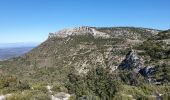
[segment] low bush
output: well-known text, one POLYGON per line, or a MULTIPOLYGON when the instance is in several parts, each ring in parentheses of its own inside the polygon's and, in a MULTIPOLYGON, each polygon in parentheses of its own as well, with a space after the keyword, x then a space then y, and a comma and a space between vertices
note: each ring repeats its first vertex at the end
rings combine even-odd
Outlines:
POLYGON ((37 84, 33 84, 32 87, 33 91, 34 90, 40 91, 46 93, 48 92, 46 85, 47 86, 46 84, 36 83, 37 84))
POLYGON ((93 97, 97 97, 101 99, 107 100, 111 100, 114 96, 116 92, 120 89, 120 85, 122 84, 118 83, 118 82, 112 74, 110 74, 109 70, 106 69, 101 67, 97 67, 90 70, 87 74, 88 75, 82 76, 74 74, 69 74, 69 84, 68 82, 67 87, 70 93, 74 93, 77 97, 75 98, 89 97, 89 98, 93 97))

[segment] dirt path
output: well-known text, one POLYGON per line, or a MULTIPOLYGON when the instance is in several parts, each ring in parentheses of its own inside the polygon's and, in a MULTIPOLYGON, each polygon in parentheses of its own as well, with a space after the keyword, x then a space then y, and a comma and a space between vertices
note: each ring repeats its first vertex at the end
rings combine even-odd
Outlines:
MULTIPOLYGON (((52 95, 51 95, 51 99, 54 100, 69 100, 69 98, 71 95, 63 92, 59 92, 59 93, 52 95)), ((53 93, 52 89, 51 91, 52 87, 48 85, 47 88, 48 92, 51 94, 53 93)))

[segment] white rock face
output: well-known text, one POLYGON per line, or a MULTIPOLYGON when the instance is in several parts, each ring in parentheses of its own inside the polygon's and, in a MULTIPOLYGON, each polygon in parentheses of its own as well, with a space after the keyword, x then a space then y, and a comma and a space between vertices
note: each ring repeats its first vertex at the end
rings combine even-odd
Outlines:
POLYGON ((52 93, 51 88, 52 90, 52 87, 48 85, 47 88, 48 92, 51 93, 52 93))
POLYGON ((5 100, 5 96, 0 96, 0 100, 5 100))
POLYGON ((169 45, 170 43, 170 39, 167 39, 163 40, 165 43, 169 45))
MULTIPOLYGON (((59 93, 52 95, 51 96, 51 100, 69 100, 69 99, 71 95, 63 92, 59 92, 59 93)), ((52 89, 52 87, 48 85, 46 87, 49 93, 52 94, 54 92, 50 89, 52 89)), ((1 99, 0 98, 0 100, 1 100, 1 99)), ((2 100, 3 100, 3 99, 2 98, 2 100)))
POLYGON ((94 29, 92 29, 93 36, 96 38, 101 37, 106 38, 110 38, 111 36, 106 33, 100 32, 94 29))
POLYGON ((119 66, 123 68, 124 69, 128 69, 132 67, 133 66, 135 66, 136 67, 135 72, 139 71, 140 69, 144 68, 144 65, 143 64, 137 55, 137 54, 132 48, 128 53, 125 58, 119 66))
POLYGON ((56 37, 64 38, 72 35, 86 35, 90 34, 94 36, 96 38, 100 37, 105 38, 111 38, 109 37, 111 36, 106 33, 100 32, 94 29, 94 28, 84 26, 82 27, 78 27, 70 29, 64 29, 54 33, 49 33, 49 38, 56 37))
POLYGON ((69 99, 71 95, 63 92, 60 92, 60 93, 53 95, 52 96, 52 100, 69 100, 69 99))
POLYGON ((2 95, 0 96, 0 100, 7 100, 5 99, 13 94, 5 94, 7 95, 2 95))

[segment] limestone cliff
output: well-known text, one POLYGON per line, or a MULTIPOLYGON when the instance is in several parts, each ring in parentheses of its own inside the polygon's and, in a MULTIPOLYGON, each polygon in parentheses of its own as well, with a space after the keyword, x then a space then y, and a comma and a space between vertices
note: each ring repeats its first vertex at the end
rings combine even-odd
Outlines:
POLYGON ((96 38, 99 37, 106 38, 110 38, 111 36, 106 33, 100 32, 95 29, 95 28, 84 26, 80 27, 77 27, 68 29, 64 29, 54 33, 49 33, 49 38, 58 37, 64 38, 69 36, 80 35, 92 35, 96 38))

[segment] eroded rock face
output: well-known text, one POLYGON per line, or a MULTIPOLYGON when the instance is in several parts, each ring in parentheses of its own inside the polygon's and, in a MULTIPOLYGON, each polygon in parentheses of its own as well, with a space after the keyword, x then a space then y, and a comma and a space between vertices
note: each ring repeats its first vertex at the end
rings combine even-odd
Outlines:
POLYGON ((136 52, 134 52, 136 51, 131 49, 127 54, 125 58, 119 66, 119 68, 124 70, 125 69, 131 70, 132 73, 135 77, 135 74, 139 74, 138 73, 147 79, 148 79, 152 80, 148 77, 150 77, 150 74, 151 76, 154 71, 155 71, 155 67, 153 66, 144 66, 144 65, 140 59, 139 58, 136 52))
POLYGON ((144 68, 144 66, 141 62, 135 51, 131 49, 128 53, 125 58, 119 66, 119 68, 124 69, 132 69, 132 67, 136 67, 135 68, 140 70, 140 69, 144 68))
POLYGON ((155 70, 154 66, 148 66, 144 68, 139 71, 140 74, 145 77, 149 77, 155 70))
POLYGON ((91 27, 83 26, 84 27, 79 27, 68 29, 64 29, 54 33, 49 33, 49 38, 56 37, 64 38, 69 36, 78 35, 89 35, 89 34, 94 36, 96 38, 100 37, 107 38, 111 38, 109 37, 111 36, 106 33, 97 31, 97 30, 91 27))

